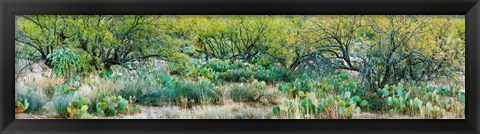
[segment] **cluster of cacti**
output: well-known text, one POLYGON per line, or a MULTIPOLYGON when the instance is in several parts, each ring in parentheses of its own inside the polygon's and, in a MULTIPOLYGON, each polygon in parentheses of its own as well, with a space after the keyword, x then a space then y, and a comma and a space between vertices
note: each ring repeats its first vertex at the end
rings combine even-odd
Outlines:
POLYGON ((64 94, 63 95, 69 94, 73 94, 79 89, 80 85, 80 77, 76 76, 78 77, 71 78, 67 84, 56 84, 54 87, 54 95, 64 94))
POLYGON ((459 88, 455 87, 451 84, 449 89, 443 86, 437 87, 425 87, 423 88, 424 94, 424 98, 427 102, 428 101, 424 108, 422 115, 427 118, 440 118, 444 117, 446 113, 450 111, 450 112, 459 113, 463 111, 464 111, 464 106, 462 106, 465 102, 464 96, 464 92, 460 92, 459 88), (458 98, 452 97, 453 96, 458 96, 458 98), (456 101, 457 98, 460 101, 456 101))
POLYGON ((381 89, 377 90, 377 94, 382 96, 380 97, 385 98, 386 98, 388 107, 390 108, 388 112, 395 114, 401 113, 405 113, 407 110, 412 109, 409 104, 411 99, 410 97, 411 92, 411 88, 405 88, 405 82, 401 82, 396 85, 386 85, 381 89))
POLYGON ((412 112, 420 112, 420 109, 421 111, 423 105, 423 101, 417 98, 413 99, 410 99, 408 105, 409 103, 408 107, 409 105, 410 110, 412 110, 412 112))
POLYGON ((442 118, 447 112, 451 111, 455 112, 460 112, 462 109, 461 103, 465 101, 461 99, 463 92, 460 92, 460 88, 452 85, 448 88, 444 86, 433 87, 417 86, 410 86, 416 84, 411 82, 407 84, 407 83, 402 81, 396 85, 386 85, 382 88, 377 90, 375 96, 380 98, 385 99, 388 107, 388 112, 394 114, 398 114, 419 115, 426 118, 442 118), (450 96, 459 96, 459 97, 457 102, 455 97, 448 97, 450 96), (413 91, 415 91, 415 97, 413 100, 412 95, 413 91))
POLYGON ((332 95, 327 96, 329 97, 323 98, 321 100, 319 106, 320 112, 324 112, 327 115, 334 118, 348 118, 348 119, 352 118, 354 113, 358 113, 361 111, 360 107, 365 107, 369 103, 365 100, 360 100, 362 99, 358 96, 351 96, 351 92, 347 91, 339 95, 334 96, 332 95))
POLYGON ((316 87, 314 80, 313 80, 309 78, 304 75, 305 76, 301 78, 297 78, 295 81, 291 82, 283 82, 279 84, 278 85, 277 89, 283 93, 287 93, 285 94, 294 98, 297 97, 300 91, 305 92, 309 92, 319 87, 316 87))
POLYGON ((207 61, 193 60, 187 63, 184 63, 185 67, 181 69, 173 68, 177 73, 179 70, 184 71, 179 73, 189 77, 202 77, 210 80, 216 83, 220 83, 224 81, 229 82, 250 82, 253 80, 266 81, 264 82, 270 83, 284 81, 293 81, 295 78, 295 74, 291 71, 274 66, 265 67, 258 64, 254 64, 243 62, 239 60, 233 61, 223 61, 216 59, 211 59, 207 61))
POLYGON ((67 116, 71 119, 79 119, 77 118, 84 119, 93 119, 97 118, 97 117, 90 115, 87 110, 89 109, 88 104, 89 106, 91 102, 86 98, 81 98, 83 99, 73 101, 69 103, 67 108, 66 109, 66 110, 69 115, 67 116))
POLYGON ((446 86, 430 87, 424 87, 423 90, 425 92, 436 92, 436 93, 441 95, 444 96, 454 96, 460 94, 458 93, 462 93, 460 91, 460 87, 455 86, 455 84, 451 83, 450 83, 448 87, 446 86))
POLYGON ((19 97, 15 97, 15 113, 23 113, 24 111, 28 109, 29 105, 28 99, 19 97))
MULTIPOLYGON (((428 102, 432 102, 434 104, 440 103, 440 95, 438 94, 438 90, 437 88, 433 88, 432 87, 433 91, 427 91, 424 95, 424 99, 430 101, 428 102)), ((424 88, 427 89, 429 88, 424 88)))
POLYGON ((254 73, 254 78, 260 81, 264 81, 268 83, 283 82, 287 82, 294 81, 298 75, 295 73, 284 68, 280 67, 272 66, 267 67, 269 68, 261 68, 254 73))
POLYGON ((140 112, 140 108, 139 106, 134 104, 134 100, 131 96, 129 99, 130 99, 130 103, 121 96, 110 96, 112 97, 107 97, 102 100, 101 102, 97 102, 96 105, 96 112, 101 115, 112 116, 114 116, 118 114, 129 114, 138 113, 140 112))
POLYGON ((364 91, 360 89, 362 89, 363 88, 356 78, 355 79, 351 78, 348 74, 344 73, 339 73, 339 74, 328 77, 327 77, 321 81, 323 82, 319 83, 319 85, 320 88, 326 91, 332 91, 335 93, 345 92, 348 91, 357 94, 364 94, 364 91))

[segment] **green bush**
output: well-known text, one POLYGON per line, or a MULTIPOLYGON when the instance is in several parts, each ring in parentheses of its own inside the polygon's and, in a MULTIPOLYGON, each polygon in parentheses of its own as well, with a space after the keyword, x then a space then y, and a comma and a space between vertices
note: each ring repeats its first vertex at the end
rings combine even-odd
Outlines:
POLYGON ((80 69, 81 66, 79 65, 80 61, 80 56, 71 50, 69 49, 62 49, 55 51, 52 53, 48 54, 46 58, 51 60, 53 67, 53 74, 56 76, 63 76, 67 79, 69 78, 73 78, 80 69))

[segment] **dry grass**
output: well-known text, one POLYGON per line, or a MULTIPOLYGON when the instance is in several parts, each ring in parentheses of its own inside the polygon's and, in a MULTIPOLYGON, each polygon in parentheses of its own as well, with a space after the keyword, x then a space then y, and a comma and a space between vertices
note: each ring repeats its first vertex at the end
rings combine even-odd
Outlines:
POLYGON ((271 117, 271 109, 269 106, 253 107, 249 105, 242 103, 233 103, 226 105, 201 105, 195 106, 190 109, 185 109, 178 106, 165 106, 161 107, 145 106, 141 106, 142 112, 141 114, 129 115, 118 116, 110 117, 102 117, 100 118, 113 119, 267 119, 271 117))

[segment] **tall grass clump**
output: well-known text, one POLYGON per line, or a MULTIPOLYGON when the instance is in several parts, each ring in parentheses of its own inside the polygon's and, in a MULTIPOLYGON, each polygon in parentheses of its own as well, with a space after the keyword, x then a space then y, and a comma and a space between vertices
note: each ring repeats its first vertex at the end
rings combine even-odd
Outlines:
POLYGON ((256 80, 255 80, 251 83, 245 83, 247 84, 242 83, 238 85, 233 85, 230 90, 230 96, 234 102, 257 102, 261 100, 263 98, 267 98, 271 97, 269 93, 267 91, 267 86, 265 82, 264 81, 260 82, 259 82, 256 80))
POLYGON ((174 79, 173 86, 176 95, 174 99, 178 102, 180 98, 185 98, 192 102, 196 104, 213 103, 217 102, 219 101, 222 94, 223 93, 210 82, 207 80, 200 80, 197 82, 190 81, 183 79, 174 79))
POLYGON ((185 98, 190 102, 194 102, 195 104, 206 103, 213 103, 218 101, 221 96, 221 91, 217 88, 210 81, 206 80, 193 81, 174 76, 170 76, 163 73, 159 73, 158 75, 154 75, 150 74, 143 76, 134 76, 118 81, 118 83, 122 85, 121 88, 115 91, 115 94, 122 96, 125 98, 131 97, 136 97, 136 103, 147 105, 161 105, 177 103, 182 103, 185 98))
POLYGON ((57 114, 62 118, 68 118, 69 116, 69 111, 68 113, 67 109, 69 106, 69 104, 75 100, 75 96, 70 94, 63 95, 62 93, 62 95, 58 95, 54 96, 53 100, 54 104, 54 109, 57 114))
POLYGON ((46 101, 47 97, 43 92, 44 91, 33 89, 28 89, 24 90, 17 90, 15 94, 15 96, 16 100, 24 104, 21 105, 24 105, 24 109, 20 110, 23 111, 25 113, 35 113, 41 110, 45 104, 47 100, 46 101), (28 108, 27 106, 28 104, 28 108))
POLYGON ((173 92, 173 88, 168 88, 160 82, 160 79, 165 79, 166 75, 161 75, 157 76, 150 74, 145 75, 125 77, 117 81, 120 88, 115 90, 114 94, 122 96, 125 98, 132 97, 136 97, 136 103, 144 105, 151 105, 156 106, 168 103, 175 97, 175 93, 173 92))

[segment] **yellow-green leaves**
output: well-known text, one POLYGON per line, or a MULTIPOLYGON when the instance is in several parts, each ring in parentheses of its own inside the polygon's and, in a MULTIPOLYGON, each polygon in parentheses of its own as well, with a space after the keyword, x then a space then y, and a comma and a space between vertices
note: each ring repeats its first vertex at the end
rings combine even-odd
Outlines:
POLYGON ((82 111, 87 111, 88 110, 88 106, 87 105, 83 105, 81 108, 82 111))

